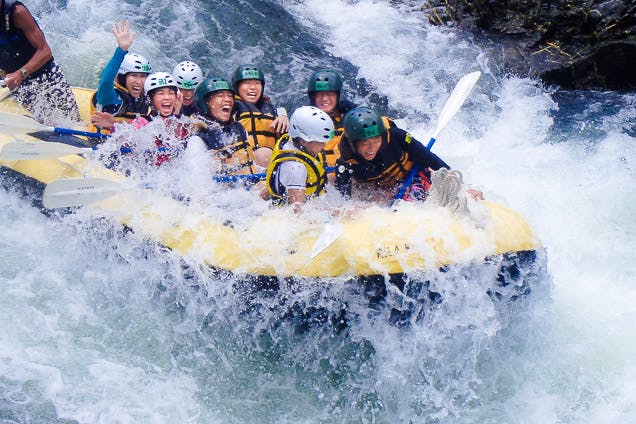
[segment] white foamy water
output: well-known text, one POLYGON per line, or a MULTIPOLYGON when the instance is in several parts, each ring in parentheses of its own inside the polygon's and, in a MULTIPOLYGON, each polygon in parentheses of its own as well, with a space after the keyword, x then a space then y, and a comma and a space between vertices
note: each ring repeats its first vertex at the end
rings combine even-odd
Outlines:
MULTIPOLYGON (((530 308, 510 311, 516 318, 503 320, 483 290, 468 283, 493 277, 486 268, 469 277, 459 272, 433 283, 447 301, 408 331, 387 324, 383 311, 371 312, 342 286, 335 283, 318 292, 302 285, 289 290, 286 301, 311 304, 335 310, 344 298, 361 317, 346 332, 334 334, 318 327, 299 334, 284 316, 280 295, 232 291, 233 280, 209 272, 81 212, 76 216, 46 218, 14 194, 0 191, 1 269, 0 417, 7 422, 163 423, 270 422, 507 422, 620 423, 636 421, 636 339, 633 327, 636 311, 635 221, 631 215, 636 205, 636 140, 625 129, 634 123, 634 95, 580 96, 575 125, 564 127, 564 108, 556 95, 533 80, 500 76, 492 59, 455 33, 428 27, 416 13, 406 15, 383 2, 308 1, 279 3, 297 15, 310 34, 322 42, 325 52, 350 62, 402 118, 416 137, 425 141, 435 125, 435 117, 458 78, 473 70, 484 73, 464 107, 439 136, 433 150, 464 175, 465 181, 489 197, 525 214, 546 248, 550 291, 538 290, 530 308), (252 296, 257 306, 247 309, 240 300, 252 296)), ((74 84, 87 84, 82 69, 96 74, 93 55, 105 62, 114 48, 108 29, 115 16, 109 5, 107 15, 78 0, 59 14, 48 10, 48 2, 35 2, 44 14, 42 21, 57 34, 69 31, 55 16, 91 22, 90 28, 75 27, 68 36, 77 54, 56 53, 62 66, 74 64, 68 76, 74 84), (95 47, 86 40, 106 40, 95 47)), ((262 208, 250 205, 251 194, 210 188, 196 191, 197 201, 210 194, 220 206, 206 212, 245 216, 262 208)), ((208 175, 196 159, 189 168, 175 170, 175 185, 181 190, 208 175)), ((161 51, 149 28, 139 46, 148 53, 161 51)), ((204 5, 178 3, 176 11, 189 24, 192 10, 204 5)), ((48 37, 55 51, 62 51, 67 39, 48 37)), ((165 64, 182 52, 176 49, 158 57, 165 64)), ((123 15, 139 19, 139 11, 126 5, 123 15)), ((216 18, 232 11, 211 6, 216 18)), ((398 293, 389 291, 390 302, 403 301, 398 293)), ((182 32, 179 22, 161 25, 182 32)), ((229 55, 240 55, 239 41, 229 55)))

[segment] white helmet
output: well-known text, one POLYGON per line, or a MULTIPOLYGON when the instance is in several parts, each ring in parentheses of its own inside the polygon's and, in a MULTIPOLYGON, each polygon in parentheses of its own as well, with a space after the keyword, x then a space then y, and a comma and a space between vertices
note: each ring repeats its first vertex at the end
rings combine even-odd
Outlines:
POLYGON ((178 87, 173 76, 166 72, 157 72, 149 75, 146 79, 144 85, 144 91, 147 95, 153 90, 166 87, 174 87, 176 91, 178 87))
POLYGON ((135 72, 150 74, 152 72, 150 64, 146 58, 138 54, 132 53, 127 53, 124 57, 117 74, 124 75, 128 73, 135 72))
POLYGON ((175 77, 178 86, 183 89, 195 89, 203 81, 203 76, 201 68, 195 63, 191 61, 183 61, 176 65, 171 74, 175 77))
POLYGON ((334 138, 334 125, 332 120, 327 113, 316 107, 312 106, 302 106, 294 111, 290 118, 289 127, 288 132, 291 138, 300 138, 306 142, 315 141, 325 143, 334 138))

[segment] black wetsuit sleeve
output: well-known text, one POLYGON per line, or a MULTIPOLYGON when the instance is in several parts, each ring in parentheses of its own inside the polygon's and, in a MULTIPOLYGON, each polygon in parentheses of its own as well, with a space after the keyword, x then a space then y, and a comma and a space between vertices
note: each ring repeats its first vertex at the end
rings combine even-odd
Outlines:
POLYGON ((342 159, 338 159, 335 164, 336 170, 335 186, 339 193, 343 196, 348 198, 351 197, 352 187, 352 175, 353 171, 350 164, 342 159))
POLYGON ((404 148, 408 153, 410 158, 415 164, 422 168, 430 168, 433 170, 437 170, 443 167, 450 169, 449 165, 436 155, 428 150, 422 143, 413 137, 408 132, 396 127, 390 130, 393 132, 392 137, 397 136, 396 138, 402 143, 404 148))

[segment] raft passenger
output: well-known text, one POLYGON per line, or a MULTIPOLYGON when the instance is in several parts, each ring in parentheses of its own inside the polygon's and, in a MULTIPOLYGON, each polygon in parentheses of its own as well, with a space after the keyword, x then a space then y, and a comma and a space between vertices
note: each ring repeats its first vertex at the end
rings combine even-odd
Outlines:
POLYGON ((144 92, 144 84, 151 71, 151 66, 146 58, 138 54, 127 52, 133 43, 136 33, 130 31, 130 26, 128 22, 123 20, 118 23, 116 21, 111 31, 115 37, 118 45, 112 57, 106 65, 102 73, 98 87, 91 100, 91 123, 94 127, 105 130, 108 134, 112 132, 115 122, 128 122, 141 115, 148 115, 150 108, 150 103, 144 92))
POLYGON ((22 2, 14 0, 0 0, 0 79, 4 77, 4 83, 9 89, 19 104, 31 112, 41 122, 54 125, 63 118, 79 122, 80 118, 78 106, 72 90, 60 68, 53 58, 51 50, 41 29, 28 9, 22 2))
POLYGON ((324 192, 327 179, 324 163, 325 159, 323 150, 326 143, 333 139, 334 133, 333 122, 327 113, 313 106, 303 106, 294 111, 290 120, 289 132, 281 137, 277 142, 267 171, 266 178, 267 193, 261 193, 265 199, 272 198, 275 203, 287 203, 293 205, 294 211, 299 212, 307 199, 318 196, 324 192))
MULTIPOLYGON (((339 145, 342 156, 337 162, 336 187, 344 196, 351 196, 353 181, 360 184, 383 189, 383 197, 393 197, 413 167, 417 165, 419 170, 414 185, 415 189, 409 193, 409 200, 425 200, 429 195, 436 203, 461 213, 467 210, 465 198, 460 193, 462 182, 459 171, 449 171, 450 167, 441 159, 430 151, 409 133, 397 127, 391 119, 381 116, 373 109, 362 106, 351 110, 345 115, 344 122, 345 133, 339 145)), ((468 191, 475 200, 483 198, 481 192, 474 190, 468 191)))
POLYGON ((201 68, 194 62, 189 60, 178 63, 173 70, 172 74, 175 78, 180 91, 183 97, 182 107, 179 113, 186 116, 191 116, 199 112, 195 99, 195 91, 198 86, 203 80, 203 76, 201 68))
POLYGON ((343 119, 345 114, 350 110, 356 107, 357 105, 341 97, 343 82, 341 75, 337 71, 330 69, 322 69, 313 73, 308 80, 308 87, 307 92, 311 106, 315 106, 327 113, 331 118, 334 124, 335 130, 335 135, 333 139, 326 144, 324 151, 327 166, 331 167, 335 166, 336 160, 340 157, 339 144, 341 138, 343 134, 343 119))
POLYGON ((251 173, 260 173, 267 168, 271 154, 277 139, 288 130, 289 120, 284 108, 275 108, 272 104, 269 97, 264 95, 265 80, 263 72, 257 67, 253 65, 242 65, 235 70, 232 77, 232 83, 235 94, 235 119, 243 124, 248 133, 248 142, 244 148, 249 152, 250 160, 254 162, 251 168, 251 173))
POLYGON ((148 95, 151 106, 151 113, 134 119, 131 123, 136 129, 141 128, 160 118, 163 124, 160 133, 156 135, 154 142, 158 150, 150 153, 151 162, 159 166, 176 156, 186 147, 186 141, 190 134, 190 122, 181 119, 181 115, 174 113, 180 107, 178 95, 178 86, 173 76, 166 72, 156 72, 148 76, 144 84, 144 90, 148 95))
POLYGON ((249 153, 244 147, 247 142, 247 132, 241 123, 234 120, 233 114, 234 100, 234 92, 227 80, 217 77, 205 79, 195 90, 195 98, 200 112, 201 122, 197 131, 196 136, 200 137, 208 149, 215 153, 221 164, 221 173, 228 175, 251 173, 249 170, 252 163, 249 157, 249 153))

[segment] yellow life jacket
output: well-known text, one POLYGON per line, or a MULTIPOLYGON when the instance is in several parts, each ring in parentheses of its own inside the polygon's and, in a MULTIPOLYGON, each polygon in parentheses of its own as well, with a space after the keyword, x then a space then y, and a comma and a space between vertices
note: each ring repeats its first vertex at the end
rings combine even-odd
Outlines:
POLYGON ((333 139, 327 142, 323 151, 325 158, 325 166, 334 167, 337 160, 341 156, 340 151, 339 144, 342 137, 344 133, 344 130, 342 122, 343 118, 343 114, 339 114, 336 118, 332 118, 334 123, 335 130, 333 139))
POLYGON ((265 102, 259 107, 253 104, 240 100, 240 97, 235 96, 235 104, 236 110, 235 115, 235 119, 241 123, 247 131, 249 143, 254 150, 264 146, 273 150, 276 143, 276 135, 275 131, 271 126, 277 115, 271 103, 265 102))
POLYGON ((238 121, 234 121, 229 124, 222 124, 220 130, 213 130, 211 133, 216 140, 218 145, 212 149, 215 150, 225 172, 230 175, 247 174, 255 174, 261 172, 256 166, 254 162, 254 150, 246 138, 243 126, 238 121))
POLYGON ((300 150, 290 149, 285 149, 281 146, 292 140, 286 133, 276 143, 266 175, 266 183, 268 192, 272 198, 280 200, 285 197, 285 190, 278 182, 277 176, 279 165, 283 162, 293 160, 301 163, 307 168, 307 178, 305 187, 306 197, 314 197, 323 193, 327 179, 326 171, 324 166, 325 160, 324 154, 321 152, 315 157, 307 153, 300 150))

